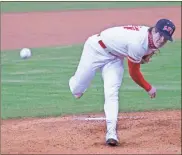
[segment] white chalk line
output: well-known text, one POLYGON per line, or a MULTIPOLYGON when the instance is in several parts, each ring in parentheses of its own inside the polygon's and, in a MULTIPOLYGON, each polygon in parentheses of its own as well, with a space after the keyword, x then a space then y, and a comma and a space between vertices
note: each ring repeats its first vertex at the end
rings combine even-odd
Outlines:
MULTIPOLYGON (((104 117, 74 117, 73 120, 89 121, 104 121, 107 119, 104 117)), ((125 119, 130 119, 134 120, 141 119, 146 119, 146 117, 142 116, 122 116, 118 117, 118 120, 125 119)))

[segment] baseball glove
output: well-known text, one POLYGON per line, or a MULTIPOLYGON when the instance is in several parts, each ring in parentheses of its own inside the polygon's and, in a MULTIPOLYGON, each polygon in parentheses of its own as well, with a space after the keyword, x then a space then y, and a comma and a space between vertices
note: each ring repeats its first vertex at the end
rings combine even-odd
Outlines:
POLYGON ((140 63, 143 64, 149 63, 154 54, 158 54, 156 53, 161 51, 155 51, 151 53, 151 54, 143 56, 143 57, 140 63))

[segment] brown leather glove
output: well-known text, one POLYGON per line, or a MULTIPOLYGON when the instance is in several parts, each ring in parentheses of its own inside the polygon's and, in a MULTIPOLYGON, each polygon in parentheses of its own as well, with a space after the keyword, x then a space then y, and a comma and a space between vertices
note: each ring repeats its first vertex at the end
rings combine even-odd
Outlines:
POLYGON ((145 64, 150 62, 150 60, 155 53, 153 51, 151 54, 143 56, 142 60, 141 60, 140 64, 145 64))

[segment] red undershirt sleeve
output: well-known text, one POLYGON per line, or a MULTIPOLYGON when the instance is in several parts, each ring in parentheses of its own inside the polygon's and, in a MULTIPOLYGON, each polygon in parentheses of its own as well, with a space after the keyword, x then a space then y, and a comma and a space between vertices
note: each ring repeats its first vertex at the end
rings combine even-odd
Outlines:
POLYGON ((129 73, 131 77, 133 80, 134 81, 140 86, 146 90, 148 92, 152 87, 144 78, 140 70, 140 63, 135 63, 131 61, 128 59, 128 63, 129 73))

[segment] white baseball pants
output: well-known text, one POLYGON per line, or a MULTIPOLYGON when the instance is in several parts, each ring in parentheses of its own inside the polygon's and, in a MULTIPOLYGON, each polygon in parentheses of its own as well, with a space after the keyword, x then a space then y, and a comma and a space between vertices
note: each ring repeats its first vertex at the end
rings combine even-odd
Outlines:
POLYGON ((98 42, 99 38, 97 35, 93 35, 85 42, 83 50, 79 64, 75 73, 70 79, 69 82, 70 89, 73 95, 83 93, 86 91, 90 84, 97 70, 101 70, 102 76, 104 83, 104 92, 105 100, 104 109, 106 117, 106 120, 113 120, 117 121, 118 114, 119 90, 119 89, 121 85, 124 71, 123 60, 116 57, 110 54, 103 49, 98 42))

